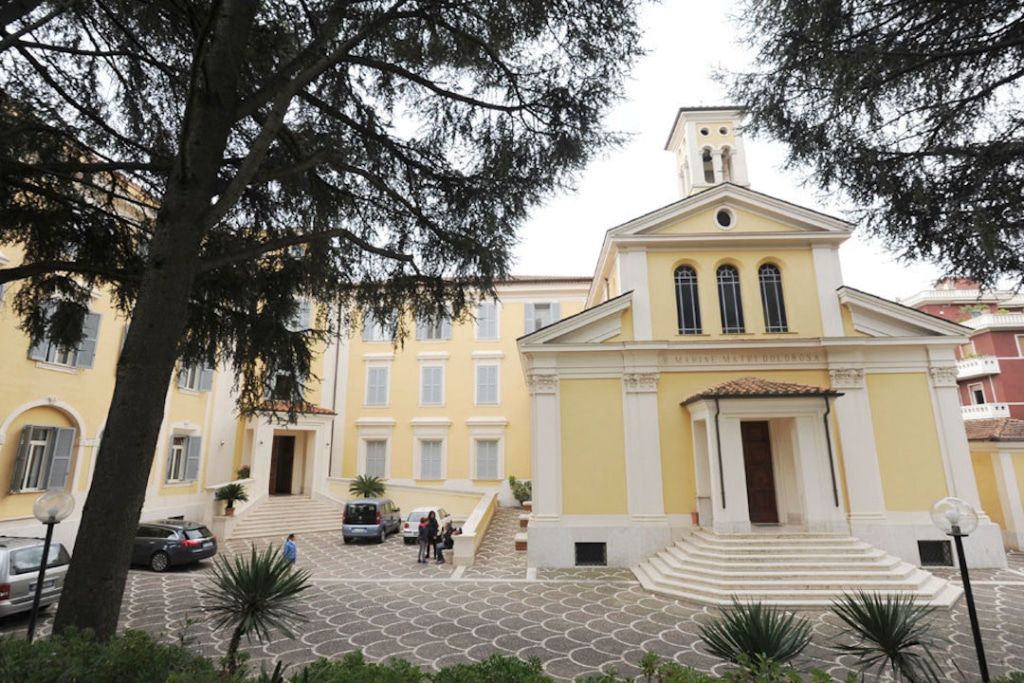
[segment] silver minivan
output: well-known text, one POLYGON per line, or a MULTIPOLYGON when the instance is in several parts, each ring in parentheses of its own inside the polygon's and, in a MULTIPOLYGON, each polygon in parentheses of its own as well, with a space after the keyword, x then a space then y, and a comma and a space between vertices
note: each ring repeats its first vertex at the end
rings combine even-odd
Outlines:
POLYGON ((379 543, 383 543, 387 535, 398 532, 401 527, 401 511, 390 499, 376 498, 368 498, 351 501, 345 504, 342 530, 343 540, 346 544, 360 538, 373 540, 379 543))
MULTIPOLYGON (((14 537, 0 536, 0 617, 31 610, 44 544, 43 540, 38 538, 14 537)), ((41 607, 51 604, 59 600, 70 559, 70 555, 61 543, 51 543, 40 602, 41 607)))

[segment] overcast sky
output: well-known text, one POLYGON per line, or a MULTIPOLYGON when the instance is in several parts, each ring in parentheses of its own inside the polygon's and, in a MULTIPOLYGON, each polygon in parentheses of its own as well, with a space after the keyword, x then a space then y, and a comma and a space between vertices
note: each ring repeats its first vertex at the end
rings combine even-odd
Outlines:
MULTIPOLYGON (((632 134, 629 143, 591 164, 578 182, 578 189, 537 209, 522 231, 513 272, 520 274, 592 275, 605 230, 679 198, 672 153, 662 149, 679 106, 703 106, 727 103, 724 88, 712 78, 715 67, 741 70, 751 57, 737 41, 738 26, 732 19, 738 3, 721 0, 698 3, 682 0, 664 0, 663 4, 647 7, 641 20, 647 54, 635 67, 623 101, 613 112, 608 122, 612 128, 632 134)), ((890 298, 903 297, 929 287, 939 271, 926 263, 898 264, 882 243, 856 233, 840 250, 845 284, 890 298)), ((824 197, 813 183, 803 186, 801 173, 781 170, 785 149, 774 141, 746 138, 745 147, 751 188, 802 205, 842 216, 842 206, 824 197)))

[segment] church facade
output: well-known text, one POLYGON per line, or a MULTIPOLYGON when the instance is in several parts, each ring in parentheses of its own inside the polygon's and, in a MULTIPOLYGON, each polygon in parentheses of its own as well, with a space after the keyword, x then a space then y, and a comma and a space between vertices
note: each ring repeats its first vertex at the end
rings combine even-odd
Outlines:
POLYGON ((682 198, 606 232, 584 311, 520 338, 519 348, 531 398, 533 506, 528 535, 530 566, 561 567, 592 562, 631 567, 699 528, 720 534, 815 533, 852 536, 917 567, 932 544, 948 542, 929 520, 931 504, 947 495, 962 498, 980 510, 981 524, 967 541, 971 565, 992 567, 1006 564, 1000 531, 982 509, 960 410, 955 350, 970 333, 959 325, 843 285, 838 250, 854 228, 848 222, 753 191, 748 186, 738 109, 683 109, 678 113, 666 147, 676 155, 682 198))

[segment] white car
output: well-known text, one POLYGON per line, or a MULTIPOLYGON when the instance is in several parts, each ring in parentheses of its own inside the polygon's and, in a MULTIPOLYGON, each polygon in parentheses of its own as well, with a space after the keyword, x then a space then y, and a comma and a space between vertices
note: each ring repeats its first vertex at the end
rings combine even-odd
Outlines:
POLYGON ((429 512, 433 511, 438 519, 439 530, 443 529, 445 524, 453 521, 451 516, 443 508, 437 507, 420 507, 414 509, 407 515, 402 523, 402 534, 406 544, 411 544, 416 542, 418 538, 418 527, 421 518, 429 516, 429 512))

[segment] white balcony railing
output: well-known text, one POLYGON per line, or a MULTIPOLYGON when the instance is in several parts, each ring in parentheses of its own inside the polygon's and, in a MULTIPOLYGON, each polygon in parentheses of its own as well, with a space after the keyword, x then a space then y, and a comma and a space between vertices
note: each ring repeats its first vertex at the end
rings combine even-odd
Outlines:
POLYGON ((959 323, 973 329, 991 329, 1024 328, 1024 313, 986 313, 981 315, 965 320, 959 323))
POLYGON ((988 403, 977 405, 961 406, 963 419, 967 420, 976 419, 988 419, 1010 417, 1009 407, 1007 403, 988 403))
POLYGON ((977 357, 969 358, 958 361, 957 366, 958 372, 956 377, 960 380, 992 375, 1001 373, 998 358, 991 356, 979 356, 977 357))

